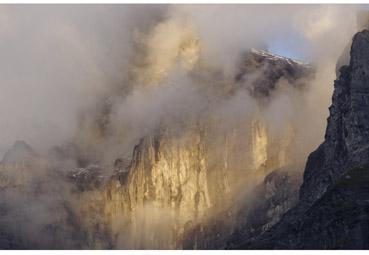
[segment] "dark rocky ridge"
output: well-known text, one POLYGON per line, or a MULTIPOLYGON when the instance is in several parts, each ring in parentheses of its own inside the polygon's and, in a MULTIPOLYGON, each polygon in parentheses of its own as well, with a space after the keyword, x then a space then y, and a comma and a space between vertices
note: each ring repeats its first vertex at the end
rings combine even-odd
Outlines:
POLYGON ((326 131, 325 140, 309 157, 306 166, 303 185, 301 185, 299 203, 295 207, 285 214, 281 221, 269 230, 254 240, 247 239, 239 248, 266 249, 358 249, 368 248, 368 202, 369 197, 367 181, 367 166, 369 162, 369 30, 364 30, 354 36, 350 54, 350 65, 340 67, 340 76, 334 83, 334 92, 326 131))
POLYGON ((292 59, 276 55, 266 51, 252 49, 244 54, 240 63, 238 72, 236 76, 236 80, 241 87, 245 85, 251 95, 258 98, 266 98, 270 96, 277 87, 280 81, 288 82, 288 86, 300 89, 304 87, 307 81, 313 77, 315 70, 313 66, 307 63, 300 62, 292 59))

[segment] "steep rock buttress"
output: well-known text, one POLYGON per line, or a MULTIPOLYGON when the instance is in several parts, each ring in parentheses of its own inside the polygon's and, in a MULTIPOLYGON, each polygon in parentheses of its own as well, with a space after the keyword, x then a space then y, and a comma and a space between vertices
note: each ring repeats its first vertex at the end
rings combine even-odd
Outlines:
POLYGON ((299 204, 284 215, 281 221, 268 231, 255 239, 245 241, 239 248, 266 249, 359 249, 368 248, 369 225, 367 220, 369 216, 368 188, 369 138, 369 30, 364 30, 354 36, 350 54, 351 58, 349 65, 340 67, 340 75, 334 84, 334 91, 330 108, 330 113, 324 141, 317 150, 310 154, 306 166, 303 183, 300 190, 299 204))

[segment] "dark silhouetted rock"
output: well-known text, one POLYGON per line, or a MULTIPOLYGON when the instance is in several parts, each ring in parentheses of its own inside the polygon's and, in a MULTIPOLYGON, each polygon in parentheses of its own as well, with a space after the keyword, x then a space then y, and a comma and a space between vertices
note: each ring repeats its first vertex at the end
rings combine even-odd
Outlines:
POLYGON ((306 166, 303 185, 301 185, 299 203, 284 215, 281 221, 268 231, 253 240, 247 240, 238 248, 268 249, 368 249, 369 209, 368 165, 369 161, 369 30, 364 30, 354 36, 350 54, 350 65, 340 67, 340 76, 335 82, 335 87, 324 141, 317 150, 310 154, 306 166))
POLYGON ((239 69, 236 79, 241 86, 246 86, 253 97, 263 98, 267 97, 279 86, 292 86, 295 88, 302 89, 308 80, 313 77, 315 71, 312 65, 294 60, 292 59, 276 55, 266 51, 252 49, 244 54, 239 69))

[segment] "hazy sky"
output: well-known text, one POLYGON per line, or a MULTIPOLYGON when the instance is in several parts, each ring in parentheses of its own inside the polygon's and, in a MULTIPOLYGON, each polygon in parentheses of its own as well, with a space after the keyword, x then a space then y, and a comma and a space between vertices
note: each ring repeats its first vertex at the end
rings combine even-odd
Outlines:
MULTIPOLYGON (((308 57, 310 49, 310 45, 306 41, 301 31, 296 30, 292 30, 286 35, 288 36, 283 35, 272 40, 268 46, 268 50, 275 53, 280 55, 285 56, 304 61, 309 61, 310 59, 308 57)), ((365 10, 369 10, 369 4, 362 4, 358 5, 358 9, 365 10)))
POLYGON ((0 5, 0 115, 3 119, 0 123, 0 157, 16 139, 26 140, 31 146, 42 150, 71 138, 78 128, 76 120, 80 111, 90 107, 96 102, 96 98, 114 84, 121 84, 128 69, 127 65, 134 50, 133 45, 139 34, 146 34, 159 20, 186 13, 194 23, 200 36, 207 48, 210 63, 216 63, 226 69, 235 64, 236 57, 247 48, 263 46, 278 54, 309 61, 329 59, 335 61, 352 34, 353 15, 355 8, 350 5, 340 6, 292 5, 245 5, 241 6, 229 5, 167 6, 149 5, 0 5))

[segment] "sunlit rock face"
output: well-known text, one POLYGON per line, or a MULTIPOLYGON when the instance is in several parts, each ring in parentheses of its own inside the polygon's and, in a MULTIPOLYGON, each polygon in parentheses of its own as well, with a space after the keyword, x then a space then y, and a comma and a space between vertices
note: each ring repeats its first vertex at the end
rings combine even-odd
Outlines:
MULTIPOLYGON (((246 221, 249 225, 247 214, 261 215, 261 219, 251 227, 267 230, 294 201, 290 196, 292 188, 280 193, 280 187, 285 184, 284 173, 281 177, 265 179, 274 170, 294 163, 290 155, 295 135, 292 123, 282 123, 276 133, 264 116, 265 107, 274 100, 272 96, 281 86, 287 86, 295 80, 282 71, 275 71, 272 82, 266 85, 258 81, 266 76, 262 73, 254 77, 253 83, 244 82, 249 71, 243 69, 243 75, 230 80, 224 79, 219 82, 207 81, 201 73, 191 73, 193 80, 200 84, 197 91, 204 100, 211 94, 214 102, 200 114, 181 119, 182 122, 173 124, 173 120, 160 122, 159 126, 140 138, 129 157, 116 157, 110 165, 98 164, 97 149, 89 153, 74 145, 55 149, 54 154, 47 164, 23 143, 16 143, 17 153, 9 152, 0 165, 0 174, 8 173, 4 169, 13 169, 13 162, 23 175, 32 177, 21 178, 16 175, 16 182, 1 178, 1 187, 8 191, 10 186, 16 184, 18 201, 27 201, 32 198, 33 212, 24 206, 12 208, 0 223, 11 227, 6 234, 2 247, 66 248, 86 249, 131 248, 154 249, 214 247, 208 244, 216 242, 221 248, 226 246, 225 240, 238 232, 237 223, 246 221), (236 114, 235 120, 219 113, 225 103, 240 91, 250 96, 245 98, 255 100, 256 114, 248 116, 236 114), (240 200, 240 194, 252 192, 259 183, 268 191, 263 193, 261 201, 251 203, 257 210, 234 208, 240 200), (213 234, 214 222, 226 220, 226 225, 214 224, 222 227, 222 243, 217 241, 217 236, 211 235, 206 239, 203 234, 209 231, 213 234), (251 88, 263 84, 270 92, 256 95, 251 88), (197 238, 194 246, 188 246, 190 234, 197 238), (36 229, 43 238, 32 237, 29 232, 36 229), (15 243, 9 242, 13 235, 20 240, 15 243), (28 164, 28 158, 32 158, 32 168, 28 164), (71 159, 75 159, 76 164, 69 165, 71 159), (273 202, 276 196, 278 201, 277 207, 273 202), (233 210, 233 214, 228 212, 229 207, 233 210), (207 230, 199 233, 198 228, 207 230), (284 79, 292 79, 285 84, 284 79), (31 216, 38 221, 30 221, 31 216)), ((271 57, 257 58, 255 51, 252 55, 258 68, 267 65, 266 70, 273 73, 274 68, 283 70, 280 64, 281 56, 276 63, 271 57)), ((97 146, 104 138, 103 132, 98 128, 75 142, 87 139, 91 147, 97 146)), ((302 76, 295 81, 300 85, 291 89, 303 90, 305 85, 302 81, 308 77, 302 76)), ((176 59, 187 58, 196 44, 190 43, 189 53, 176 55, 176 59)), ((306 65, 297 65, 298 68, 311 68, 306 65)), ((5 203, 12 205, 10 198, 5 203)), ((7 170, 14 175, 17 171, 7 170)), ((248 103, 242 100, 239 104, 248 103)))
POLYGON ((225 137, 214 145, 210 130, 206 133, 194 129, 182 134, 171 134, 169 130, 158 131, 158 135, 144 137, 136 147, 135 147, 128 173, 124 172, 116 176, 107 187, 106 194, 106 211, 112 230, 117 236, 117 245, 136 248, 182 248, 181 240, 184 233, 207 218, 215 215, 231 203, 242 184, 252 186, 260 181, 270 171, 286 163, 285 161, 278 161, 280 151, 286 149, 283 143, 279 146, 274 142, 273 147, 267 144, 268 138, 265 127, 262 126, 250 133, 244 131, 244 141, 236 140, 236 137, 225 137), (244 158, 232 157, 234 148, 240 149, 244 154, 244 158), (267 155, 275 158, 274 162, 267 162, 267 155), (121 229, 128 229, 128 233, 121 234, 121 229), (257 140, 259 147, 255 148, 255 143, 251 142, 257 140), (217 158, 220 154, 222 158, 217 158))
MULTIPOLYGON (((28 233, 16 230, 26 242, 25 246, 48 248, 97 248, 155 249, 188 248, 185 242, 191 232, 202 238, 196 231, 200 227, 212 226, 214 219, 221 220, 229 217, 224 238, 230 237, 237 230, 236 223, 246 221, 240 209, 238 218, 224 211, 237 205, 240 194, 251 192, 260 184, 269 190, 262 195, 268 197, 256 206, 255 216, 262 210, 261 230, 269 228, 290 205, 288 196, 291 192, 284 192, 279 207, 270 206, 269 201, 280 194, 274 191, 274 186, 282 187, 284 182, 277 178, 270 181, 265 179, 274 170, 294 163, 294 159, 289 157, 295 136, 294 127, 291 123, 282 123, 276 132, 265 117, 267 107, 275 99, 274 95, 281 89, 303 91, 313 71, 311 66, 261 51, 251 51, 244 56, 234 77, 228 77, 217 70, 210 69, 201 57, 202 46, 192 25, 181 20, 163 21, 156 25, 151 32, 139 38, 139 52, 134 60, 131 77, 139 92, 146 96, 154 91, 165 92, 173 85, 167 81, 172 73, 178 71, 187 78, 179 81, 179 85, 187 86, 184 97, 198 96, 199 101, 184 99, 184 105, 193 102, 200 104, 190 115, 186 112, 190 107, 169 116, 163 116, 142 134, 128 157, 118 156, 107 162, 100 160, 112 151, 108 138, 117 140, 119 150, 127 137, 122 137, 131 124, 118 126, 119 132, 109 126, 112 122, 112 109, 104 106, 102 110, 86 120, 81 119, 81 125, 71 146, 57 149, 50 165, 41 167, 45 172, 39 183, 28 185, 29 190, 20 194, 25 201, 32 194, 38 209, 47 213, 36 227, 46 241, 29 238, 28 233), (51 196, 53 201, 44 201, 51 196), (246 106, 255 107, 249 111, 246 106), (240 108, 241 112, 232 112, 240 108)), ((208 242, 197 239, 194 248, 207 247, 208 242)), ((27 223, 29 213, 25 209, 20 218, 27 223)), ((35 228, 31 223, 29 229, 35 228)))
POLYGON ((253 120, 252 125, 252 131, 251 129, 252 137, 252 144, 253 162, 253 166, 256 170, 266 164, 267 159, 268 155, 267 154, 267 150, 268 138, 266 132, 266 127, 259 122, 253 120))
MULTIPOLYGON (((280 123, 278 130, 273 129, 265 116, 266 108, 273 102, 275 93, 284 88, 303 92, 312 72, 311 66, 263 52, 253 51, 247 56, 248 69, 243 66, 234 78, 226 78, 221 75, 215 80, 211 71, 191 70, 198 60, 194 57, 200 49, 190 26, 186 29, 186 36, 178 41, 173 39, 175 53, 162 63, 165 68, 158 70, 156 57, 147 57, 144 64, 136 66, 134 74, 147 73, 156 79, 147 80, 137 76, 146 93, 150 93, 150 88, 170 89, 171 84, 160 84, 172 67, 182 61, 187 63, 185 69, 195 92, 188 95, 198 95, 203 101, 211 97, 212 102, 206 102, 200 113, 163 118, 156 127, 141 137, 129 155, 119 156, 105 164, 98 161, 109 147, 95 148, 101 145, 110 145, 104 140, 109 130, 104 130, 96 123, 91 133, 82 126, 78 134, 86 134, 76 139, 74 144, 56 150, 55 157, 62 167, 55 163, 55 168, 63 168, 65 180, 62 199, 52 204, 52 208, 58 208, 58 217, 49 223, 54 232, 49 235, 54 240, 49 242, 47 247, 95 248, 156 249, 214 247, 208 244, 216 242, 221 247, 226 247, 226 241, 240 231, 238 223, 251 227, 246 230, 247 236, 253 227, 263 231, 270 228, 293 203, 295 186, 280 190, 286 182, 284 178, 298 182, 287 173, 280 177, 264 179, 275 170, 295 163, 290 151, 297 150, 294 146, 295 128, 292 123, 280 123), (244 194, 252 194, 258 184, 269 191, 261 194, 262 200, 249 202, 258 210, 252 211, 249 207, 235 208, 244 194), (254 106, 254 114, 245 116, 248 111, 233 113, 226 107, 239 92, 248 95, 240 98, 254 102, 241 101, 236 104, 254 106), (74 237, 63 242, 57 240, 65 234, 58 229, 59 224, 74 237), (221 243, 212 229, 214 225, 223 228, 221 243), (250 214, 261 215, 257 222, 249 222, 250 214), (69 159, 76 159, 76 165, 68 165, 69 159), (187 238, 192 234, 196 238, 196 242, 187 238), (218 221, 225 221, 226 225, 214 224, 218 221), (259 86, 264 86, 260 92, 256 92, 259 86), (273 203, 277 196, 278 206, 273 203), (203 234, 211 232, 206 239, 203 234), (234 213, 228 213, 230 207, 234 213), (197 229, 206 229, 203 233, 197 229), (73 238, 81 241, 75 243, 73 238)), ((148 41, 153 40, 157 35, 151 34, 148 41)), ((171 24, 163 23, 163 26, 179 26, 171 24)), ((113 139, 120 139, 119 135, 113 139)))
MULTIPOLYGON (((115 247, 132 248, 184 248, 183 243, 184 237, 200 224, 217 215, 224 217, 223 211, 234 203, 240 191, 254 188, 257 183, 263 182, 265 176, 274 170, 295 163, 288 157, 294 137, 294 127, 287 122, 280 132, 272 132, 262 115, 242 121, 228 129, 220 129, 217 116, 210 112, 199 120, 189 120, 181 130, 164 125, 141 139, 134 149, 130 163, 126 163, 118 167, 113 177, 104 188, 105 195, 104 204, 104 219, 115 247)), ((269 97, 280 79, 287 78, 285 73, 281 71, 280 61, 290 67, 291 63, 311 74, 310 66, 301 64, 279 57, 275 61, 263 55, 258 61, 268 61, 278 68, 274 80, 263 88, 270 90, 266 95, 259 95, 261 112, 269 97)), ((268 226, 275 223, 275 218, 281 215, 277 212, 275 217, 268 218, 262 223, 268 226)), ((281 211, 285 211, 293 204, 287 202, 281 211)), ((237 87, 231 89, 243 89, 240 79, 237 87)), ((229 236, 234 232, 236 228, 230 228, 229 236)), ((251 58, 255 58, 257 54, 254 50, 251 58)), ((122 164, 121 159, 117 159, 116 164, 122 164)), ((260 81, 255 78, 256 85, 260 81)), ((264 74, 259 77, 265 79, 264 74)))
MULTIPOLYGON (((181 233, 186 222, 199 220, 211 205, 209 194, 206 152, 202 138, 196 133, 183 136, 177 139, 173 139, 165 132, 156 136, 144 137, 134 151, 128 176, 113 181, 107 192, 108 200, 112 202, 108 204, 109 210, 113 207, 115 211, 110 212, 113 226, 116 221, 121 221, 120 217, 122 212, 127 215, 131 225, 132 246, 145 248, 154 247, 162 248, 169 247, 173 248, 176 244, 177 235, 181 233)), ((129 240, 119 240, 123 242, 129 240)))

